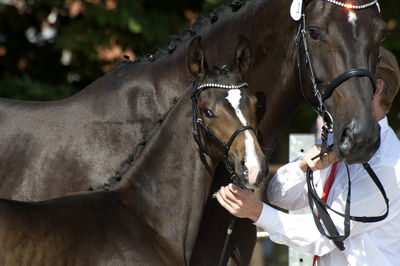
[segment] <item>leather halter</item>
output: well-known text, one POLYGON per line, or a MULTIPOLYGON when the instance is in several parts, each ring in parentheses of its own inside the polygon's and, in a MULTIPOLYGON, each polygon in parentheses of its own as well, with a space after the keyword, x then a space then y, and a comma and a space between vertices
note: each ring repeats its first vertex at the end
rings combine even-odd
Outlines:
MULTIPOLYGON (((348 180, 348 189, 344 215, 334 210, 323 201, 320 198, 316 191, 313 180, 313 172, 308 167, 306 180, 308 189, 308 200, 315 223, 320 233, 326 237, 332 240, 339 250, 343 251, 345 249, 343 241, 350 235, 350 220, 366 223, 381 221, 387 217, 389 210, 389 200, 379 179, 368 163, 362 165, 380 191, 386 203, 386 211, 383 215, 370 217, 366 217, 350 216, 351 187, 351 183, 349 170, 346 164, 348 180), (341 236, 327 210, 328 209, 341 216, 344 217, 344 234, 341 236), (317 215, 314 210, 314 206, 319 214, 317 215)), ((327 145, 328 134, 333 132, 333 120, 324 103, 332 94, 336 88, 349 79, 355 77, 368 77, 372 85, 374 93, 376 89, 376 82, 374 74, 367 69, 351 69, 334 78, 321 94, 316 81, 313 68, 311 62, 306 39, 305 18, 305 5, 303 0, 302 5, 301 19, 299 22, 299 27, 295 42, 296 46, 296 52, 297 66, 301 91, 306 102, 312 106, 308 101, 305 95, 301 77, 301 56, 300 46, 302 45, 309 76, 311 81, 315 96, 318 102, 318 106, 313 108, 323 118, 324 122, 321 138, 322 142, 320 154, 311 159, 315 159, 332 150, 334 144, 327 145)), ((352 9, 357 9, 368 8, 378 3, 374 1, 369 4, 361 6, 352 6, 352 9)), ((341 2, 333 0, 323 0, 336 5, 341 2)))
POLYGON ((210 88, 227 90, 238 89, 248 87, 248 83, 242 83, 238 85, 230 85, 210 83, 203 84, 198 86, 196 81, 194 81, 192 87, 191 100, 192 98, 192 118, 193 128, 192 132, 194 139, 199 147, 201 154, 211 156, 202 140, 200 136, 201 129, 205 135, 209 136, 214 143, 220 148, 223 153, 224 157, 225 166, 233 182, 241 186, 240 182, 235 171, 229 163, 228 159, 230 148, 239 133, 246 130, 251 130, 255 133, 257 132, 253 127, 246 125, 239 128, 234 131, 229 139, 227 143, 225 143, 217 137, 217 135, 205 124, 204 120, 200 117, 197 104, 198 96, 202 91, 210 88))

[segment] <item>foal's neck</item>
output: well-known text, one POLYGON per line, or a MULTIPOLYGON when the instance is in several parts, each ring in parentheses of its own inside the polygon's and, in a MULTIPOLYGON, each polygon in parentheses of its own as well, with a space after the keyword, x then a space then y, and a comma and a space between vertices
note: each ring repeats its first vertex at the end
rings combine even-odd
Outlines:
MULTIPOLYGON (((208 172, 200 158, 191 133, 191 107, 189 95, 185 94, 184 98, 179 101, 164 121, 160 129, 150 140, 137 160, 121 186, 118 190, 125 204, 147 223, 155 232, 163 243, 168 242, 177 253, 178 258, 189 258, 191 254, 202 213, 211 185, 213 173, 208 172)), ((212 172, 215 166, 209 161, 212 172)))

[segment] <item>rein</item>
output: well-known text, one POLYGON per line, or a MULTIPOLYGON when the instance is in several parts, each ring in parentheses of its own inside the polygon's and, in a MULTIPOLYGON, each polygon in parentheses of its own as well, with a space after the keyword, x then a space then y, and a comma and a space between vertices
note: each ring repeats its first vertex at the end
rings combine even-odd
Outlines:
MULTIPOLYGON (((329 145, 327 143, 329 133, 333 133, 333 120, 324 103, 332 94, 336 88, 349 79, 355 77, 368 77, 373 87, 374 93, 376 89, 376 81, 373 73, 367 69, 352 69, 343 73, 338 76, 324 89, 322 95, 319 89, 316 81, 313 68, 311 64, 310 56, 307 44, 306 36, 305 4, 303 0, 301 10, 301 18, 299 22, 299 27, 295 42, 296 50, 297 67, 301 91, 306 102, 323 118, 324 122, 322 129, 322 139, 321 152, 312 159, 320 157, 333 149, 333 144, 329 145), (301 55, 300 46, 303 46, 303 54, 305 58, 305 62, 312 85, 314 91, 314 95, 318 102, 318 106, 314 107, 307 99, 304 92, 301 75, 301 55)), ((343 241, 350 235, 350 220, 366 223, 377 222, 386 218, 389 211, 389 200, 379 179, 368 163, 362 165, 380 191, 386 203, 386 212, 380 216, 365 217, 351 216, 350 213, 351 189, 351 183, 349 169, 346 164, 348 180, 348 190, 344 214, 334 210, 323 201, 321 200, 316 191, 313 180, 313 171, 308 167, 306 178, 308 190, 308 200, 315 223, 320 233, 326 237, 332 240, 339 250, 343 251, 345 249, 343 241), (328 209, 341 216, 344 217, 344 234, 341 236, 327 210, 328 209), (314 206, 317 211, 318 214, 315 213, 314 206)), ((358 5, 346 4, 333 0, 322 0, 332 4, 351 9, 363 9, 376 5, 380 8, 376 0, 364 5, 358 5)))

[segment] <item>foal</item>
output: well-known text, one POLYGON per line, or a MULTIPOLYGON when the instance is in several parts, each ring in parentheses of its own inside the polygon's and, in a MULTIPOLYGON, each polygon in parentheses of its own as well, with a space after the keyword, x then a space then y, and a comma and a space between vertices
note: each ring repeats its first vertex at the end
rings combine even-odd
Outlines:
POLYGON ((235 57, 235 68, 232 72, 226 67, 208 69, 203 50, 200 45, 200 38, 195 38, 190 44, 188 50, 188 67, 194 78, 192 89, 182 97, 169 112, 159 129, 149 140, 143 149, 141 155, 127 171, 125 179, 107 191, 77 194, 45 201, 31 203, 0 199, 0 265, 136 265, 188 265, 196 237, 200 220, 208 195, 216 165, 223 159, 235 178, 241 185, 249 187, 257 185, 266 175, 267 168, 265 158, 257 141, 254 131, 256 121, 255 112, 255 98, 247 92, 247 84, 242 82, 242 74, 247 71, 250 63, 250 54, 247 42, 242 38, 237 47, 235 57))

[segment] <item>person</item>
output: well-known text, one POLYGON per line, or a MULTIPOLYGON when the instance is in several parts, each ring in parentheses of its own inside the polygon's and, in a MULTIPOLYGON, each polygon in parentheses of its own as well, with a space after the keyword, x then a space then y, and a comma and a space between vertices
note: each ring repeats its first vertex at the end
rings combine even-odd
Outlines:
MULTIPOLYGON (((242 218, 248 218, 268 232, 271 240, 298 250, 319 256, 316 264, 321 265, 400 265, 400 143, 393 130, 388 124, 386 116, 399 89, 400 77, 399 67, 395 57, 391 52, 381 48, 382 59, 378 66, 377 73, 377 88, 373 100, 375 116, 381 127, 381 145, 369 162, 382 184, 389 199, 389 214, 384 220, 372 223, 350 222, 350 236, 344 241, 345 251, 340 251, 333 242, 321 234, 316 227, 312 213, 295 214, 282 212, 261 201, 249 190, 244 190, 232 184, 221 188, 217 194, 217 199, 222 206, 235 216, 242 218)), ((315 160, 310 159, 320 153, 320 147, 315 145, 302 157, 280 168, 271 180, 267 189, 267 196, 271 205, 290 210, 300 209, 308 206, 306 179, 305 173, 308 167, 314 171, 314 183, 319 194, 321 196, 325 182, 332 168, 332 163, 338 160, 334 153, 328 153, 315 160)), ((378 216, 384 214, 386 210, 386 204, 381 193, 362 166, 356 164, 348 166, 351 179, 351 205, 350 214, 354 216, 378 216)), ((344 163, 339 162, 336 168, 336 177, 325 202, 335 210, 344 213, 345 200, 347 196, 347 171, 344 163)), ((342 235, 344 230, 343 218, 330 211, 330 215, 338 230, 342 235)))

